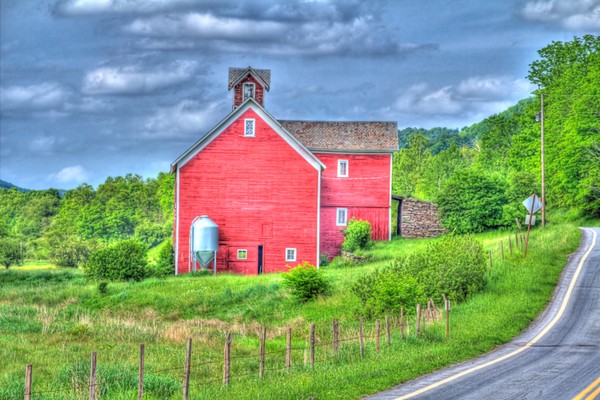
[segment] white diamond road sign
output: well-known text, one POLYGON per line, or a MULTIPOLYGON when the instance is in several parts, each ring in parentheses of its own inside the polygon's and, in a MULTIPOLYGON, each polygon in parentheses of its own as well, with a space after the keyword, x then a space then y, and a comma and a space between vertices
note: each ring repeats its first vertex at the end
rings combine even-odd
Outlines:
POLYGON ((539 198, 536 194, 533 194, 526 199, 522 202, 522 203, 527 210, 528 212, 535 213, 538 211, 542 208, 542 204, 539 198), (533 204, 533 208, 532 210, 532 206, 533 204))

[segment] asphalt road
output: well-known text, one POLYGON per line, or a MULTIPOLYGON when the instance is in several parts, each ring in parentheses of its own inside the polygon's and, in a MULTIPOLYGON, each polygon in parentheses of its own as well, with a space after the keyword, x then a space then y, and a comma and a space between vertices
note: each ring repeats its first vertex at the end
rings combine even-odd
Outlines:
POLYGON ((558 285, 553 300, 541 316, 522 334, 507 344, 479 358, 426 375, 384 392, 371 396, 368 400, 415 399, 512 399, 600 399, 600 228, 583 229, 582 243, 576 253, 571 257, 558 285))

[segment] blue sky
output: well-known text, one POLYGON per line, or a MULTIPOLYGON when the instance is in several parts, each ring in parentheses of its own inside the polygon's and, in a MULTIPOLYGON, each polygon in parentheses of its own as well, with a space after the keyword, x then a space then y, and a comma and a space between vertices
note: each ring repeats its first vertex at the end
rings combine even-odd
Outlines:
POLYGON ((555 41, 569 41, 575 36, 600 33, 600 0, 522 0, 500 1, 464 0, 393 1, 291 0, 286 2, 207 0, 1 0, 0 11, 0 178, 33 190, 54 187, 70 189, 84 182, 97 185, 110 176, 136 173, 148 178, 168 169, 169 164, 231 110, 231 94, 227 90, 228 66, 272 69, 271 91, 264 102, 267 110, 278 119, 398 121, 399 127, 464 127, 500 111, 528 96, 533 89, 526 79, 529 63, 536 59, 537 50, 555 41))

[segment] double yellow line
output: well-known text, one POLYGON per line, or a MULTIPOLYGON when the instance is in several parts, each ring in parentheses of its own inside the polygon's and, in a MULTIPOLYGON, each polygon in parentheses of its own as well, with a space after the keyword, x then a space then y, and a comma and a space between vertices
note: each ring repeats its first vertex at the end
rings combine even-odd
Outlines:
POLYGON ((600 377, 597 379, 585 389, 575 397, 574 398, 573 400, 592 400, 596 398, 600 393, 600 377), (592 393, 588 395, 588 393, 590 393, 593 389, 592 393), (587 394, 588 396, 586 397, 587 394))
MULTIPOLYGON (((397 398, 393 400, 403 400, 411 398, 421 394, 455 380, 461 377, 490 366, 515 356, 520 353, 528 349, 541 339, 560 319, 565 311, 584 263, 596 244, 596 231, 590 230, 592 234, 592 241, 589 247, 581 259, 575 271, 560 307, 556 315, 545 327, 538 335, 522 347, 510 353, 480 365, 468 369, 431 384, 427 386, 397 398)), ((600 387, 589 396, 584 400, 593 400, 600 392, 600 387)), ((596 381, 581 394, 584 395, 590 390, 600 383, 600 378, 596 381)), ((579 396, 575 399, 581 399, 579 396)))

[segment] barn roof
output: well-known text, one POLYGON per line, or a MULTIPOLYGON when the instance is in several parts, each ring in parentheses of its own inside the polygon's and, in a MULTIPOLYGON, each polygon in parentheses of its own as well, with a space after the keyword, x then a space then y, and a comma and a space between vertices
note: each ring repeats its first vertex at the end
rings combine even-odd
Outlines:
POLYGON ((271 71, 267 69, 255 69, 249 66, 245 68, 239 68, 231 67, 229 68, 228 85, 228 90, 231 90, 238 82, 244 78, 249 74, 253 75, 255 78, 263 83, 265 90, 269 91, 270 85, 271 71))
POLYGON ((394 152, 399 149, 397 123, 393 122, 342 122, 306 121, 278 120, 281 125, 311 151, 356 152, 394 152))

